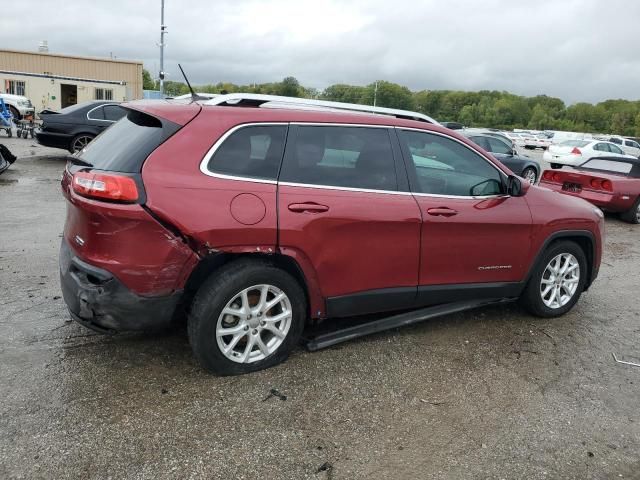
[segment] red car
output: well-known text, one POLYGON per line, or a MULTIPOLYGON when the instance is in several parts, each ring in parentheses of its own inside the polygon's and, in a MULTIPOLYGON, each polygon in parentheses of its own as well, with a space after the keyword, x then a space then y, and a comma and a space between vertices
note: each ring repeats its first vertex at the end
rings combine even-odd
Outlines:
POLYGON ((627 222, 635 224, 640 224, 640 159, 613 157, 597 157, 589 160, 574 170, 560 171, 562 170, 545 171, 540 181, 540 185, 565 194, 582 198, 606 211, 620 213, 620 217, 627 222))
POLYGON ((328 333, 307 343, 314 349, 359 335, 497 301, 518 299, 534 315, 550 317, 567 313, 596 278, 602 257, 603 212, 582 200, 570 198, 527 184, 471 141, 417 113, 364 106, 256 95, 232 94, 201 102, 143 101, 124 104, 129 114, 95 139, 78 156, 70 157, 61 185, 69 206, 60 255, 61 281, 64 298, 75 321, 102 332, 146 329, 166 324, 186 313, 189 339, 198 360, 207 370, 220 374, 246 373, 280 363, 298 342, 308 320, 386 313, 386 318, 328 333))

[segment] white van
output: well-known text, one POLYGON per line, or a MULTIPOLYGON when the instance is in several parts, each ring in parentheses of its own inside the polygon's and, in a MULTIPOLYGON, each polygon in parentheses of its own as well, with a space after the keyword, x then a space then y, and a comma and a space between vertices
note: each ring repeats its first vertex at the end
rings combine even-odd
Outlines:
POLYGON ((627 138, 617 137, 612 137, 608 138, 608 141, 616 144, 626 153, 632 155, 636 157, 640 157, 640 144, 633 140, 627 138))
POLYGON ((593 135, 589 133, 578 132, 556 131, 552 131, 553 135, 551 139, 553 144, 559 144, 568 140, 593 140, 593 135))

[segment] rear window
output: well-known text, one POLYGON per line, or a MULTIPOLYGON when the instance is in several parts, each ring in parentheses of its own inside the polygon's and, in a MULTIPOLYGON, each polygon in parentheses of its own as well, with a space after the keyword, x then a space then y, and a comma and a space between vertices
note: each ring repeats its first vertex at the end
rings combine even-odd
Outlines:
POLYGON ((129 173, 139 173, 146 158, 162 143, 180 128, 180 126, 166 120, 161 120, 145 113, 133 110, 129 110, 126 116, 108 128, 91 142, 80 154, 81 159, 91 164, 95 169, 129 173))
POLYGON ((568 140, 561 143, 560 144, 560 145, 565 146, 580 147, 584 147, 590 143, 591 142, 579 140, 568 140))
POLYGON ((601 159, 592 159, 581 165, 581 169, 582 168, 626 174, 630 173, 632 168, 632 164, 627 162, 621 162, 613 160, 601 159))

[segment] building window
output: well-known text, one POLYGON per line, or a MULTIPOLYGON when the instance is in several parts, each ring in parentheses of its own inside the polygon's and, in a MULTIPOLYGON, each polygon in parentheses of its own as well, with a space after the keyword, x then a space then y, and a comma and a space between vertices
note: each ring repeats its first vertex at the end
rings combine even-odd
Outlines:
POLYGON ((95 100, 113 100, 113 90, 111 89, 96 88, 95 91, 95 100))
POLYGON ((24 81, 10 80, 8 82, 7 93, 15 95, 25 96, 25 90, 26 90, 24 81))

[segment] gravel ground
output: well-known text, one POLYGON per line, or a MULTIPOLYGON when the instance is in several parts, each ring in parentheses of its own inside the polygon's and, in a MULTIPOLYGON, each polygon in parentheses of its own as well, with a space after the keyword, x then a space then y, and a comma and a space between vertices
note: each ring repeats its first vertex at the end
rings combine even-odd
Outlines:
POLYGON ((640 368, 614 363, 612 353, 632 360, 639 357, 640 307, 633 292, 640 292, 640 228, 625 224, 614 217, 607 218, 608 235, 600 277, 571 313, 560 319, 542 320, 526 315, 515 304, 486 308, 364 338, 316 353, 297 350, 284 365, 247 376, 220 379, 204 373, 193 361, 185 331, 104 337, 70 322, 58 286, 57 253, 66 210, 59 188, 63 152, 35 146, 31 140, 1 140, 22 157, 0 177, 0 434, 0 478, 163 479, 203 478, 258 479, 343 479, 574 478, 579 479, 640 478, 640 368), (274 387, 287 398, 267 397, 274 387))

